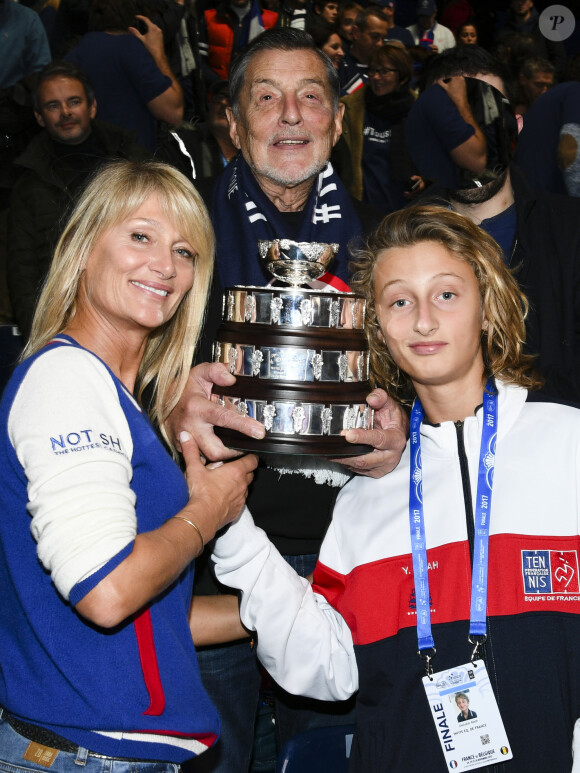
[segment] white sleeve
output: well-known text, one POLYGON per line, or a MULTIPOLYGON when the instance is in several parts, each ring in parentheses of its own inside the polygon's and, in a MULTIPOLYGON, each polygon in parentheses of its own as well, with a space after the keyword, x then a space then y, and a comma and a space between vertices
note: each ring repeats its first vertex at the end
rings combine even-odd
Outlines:
POLYGON ((247 628, 258 632, 257 653, 264 666, 280 685, 290 693, 325 700, 342 700, 351 696, 358 688, 358 675, 351 632, 341 615, 329 605, 323 597, 313 592, 309 582, 297 574, 284 560, 263 531, 254 525, 251 515, 246 508, 239 519, 217 540, 212 558, 219 581, 227 586, 241 590, 241 618, 247 628))
POLYGON ((572 743, 572 749, 573 765, 570 773, 580 773, 580 719, 577 719, 574 726, 573 736, 572 743))
POLYGON ((417 25, 411 25, 406 27, 406 28, 411 34, 413 38, 415 46, 419 44, 419 38, 418 29, 417 25))
POLYGON ((136 539, 135 495, 130 487, 132 472, 131 460, 133 449, 130 431, 112 378, 102 363, 88 352, 67 345, 44 353, 32 364, 15 398, 9 415, 8 428, 10 440, 27 477, 28 509, 32 517, 31 532, 37 543, 38 556, 61 594, 68 599, 72 588, 102 567, 136 539))
POLYGON ((455 37, 450 29, 446 28, 443 36, 442 37, 443 45, 442 50, 447 50, 447 49, 456 47, 456 42, 455 37))

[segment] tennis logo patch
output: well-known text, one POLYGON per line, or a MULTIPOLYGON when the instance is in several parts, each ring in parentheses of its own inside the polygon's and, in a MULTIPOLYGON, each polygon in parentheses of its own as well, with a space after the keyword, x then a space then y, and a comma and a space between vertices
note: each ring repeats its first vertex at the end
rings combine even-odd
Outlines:
POLYGON ((550 593, 557 594, 577 594, 579 590, 578 551, 528 550, 522 550, 522 571, 524 590, 525 595, 550 593))

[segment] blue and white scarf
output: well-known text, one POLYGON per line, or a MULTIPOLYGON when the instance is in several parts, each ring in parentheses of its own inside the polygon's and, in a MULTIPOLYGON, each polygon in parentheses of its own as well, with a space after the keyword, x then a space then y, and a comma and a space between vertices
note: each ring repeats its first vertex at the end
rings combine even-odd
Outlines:
POLYGON ((339 243, 340 249, 330 266, 332 272, 327 272, 313 286, 329 285, 340 291, 349 291, 348 244, 353 238, 361 235, 362 227, 349 195, 329 162, 319 175, 304 208, 298 234, 289 233, 287 221, 260 188, 250 168, 240 154, 224 171, 216 181, 212 204, 212 218, 217 240, 216 263, 222 286, 244 285, 266 286, 273 278, 262 265, 258 252, 257 242, 261 239, 291 238, 297 241, 339 243))

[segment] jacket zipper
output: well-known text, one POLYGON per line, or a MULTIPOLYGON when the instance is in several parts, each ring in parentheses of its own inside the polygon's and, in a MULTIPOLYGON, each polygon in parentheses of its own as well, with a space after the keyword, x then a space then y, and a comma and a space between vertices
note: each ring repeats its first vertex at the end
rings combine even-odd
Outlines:
POLYGON ((507 267, 512 269, 512 261, 516 251, 518 244, 518 240, 516 235, 507 263, 507 267))
POLYGON ((464 421, 457 421, 454 423, 456 428, 458 451, 463 491, 468 540, 471 569, 473 564, 474 538, 474 524, 473 509, 468 462, 465 450, 464 439, 464 421))
MULTIPOLYGON (((462 483, 469 550, 471 570, 473 570, 474 532, 475 532, 473 507, 467 455, 465 451, 464 436, 464 421, 454 421, 456 430, 458 451, 462 483)), ((495 679, 495 675, 490 672, 486 650, 486 644, 481 645, 480 656, 486 666, 490 680, 494 688, 494 692, 497 696, 497 687, 495 679)), ((489 773, 498 773, 498 767, 494 764, 483 769, 489 773)), ((489 641, 491 635, 488 622, 487 631, 487 641, 489 641)))

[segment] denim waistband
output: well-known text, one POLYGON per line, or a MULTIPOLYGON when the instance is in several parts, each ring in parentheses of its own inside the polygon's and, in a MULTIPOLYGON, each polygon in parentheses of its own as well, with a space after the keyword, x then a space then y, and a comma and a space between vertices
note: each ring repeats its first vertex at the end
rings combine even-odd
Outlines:
MULTIPOLYGON (((4 718, 13 729, 17 733, 28 740, 67 753, 78 754, 81 748, 76 744, 61 736, 45 728, 22 721, 10 715, 5 708, 0 707, 0 718, 4 718)), ((138 758, 118 757, 96 753, 89 750, 88 756, 113 760, 122 762, 161 763, 165 761, 138 758)))

